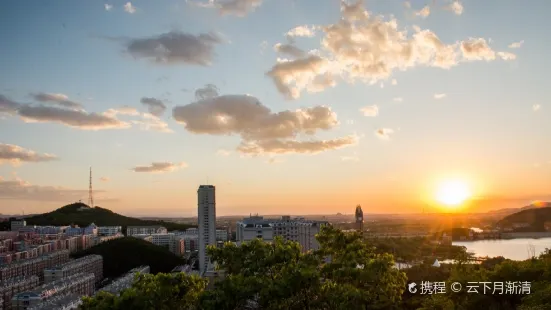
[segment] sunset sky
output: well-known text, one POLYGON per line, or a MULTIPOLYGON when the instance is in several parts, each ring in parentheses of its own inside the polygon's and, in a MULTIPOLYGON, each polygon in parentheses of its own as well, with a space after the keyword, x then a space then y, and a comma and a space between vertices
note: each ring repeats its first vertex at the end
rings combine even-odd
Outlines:
POLYGON ((374 0, 343 5, 339 0, 97 1, 0 1, 0 167, 0 214, 42 213, 88 197, 88 169, 92 165, 96 205, 127 215, 170 216, 196 216, 196 187, 207 182, 217 187, 217 214, 309 214, 352 213, 357 203, 368 213, 415 213, 434 203, 436 187, 443 182, 455 179, 467 184, 475 199, 470 210, 484 212, 491 209, 525 206, 531 200, 551 200, 551 111, 549 82, 551 38, 550 1, 487 0, 431 1, 374 0))

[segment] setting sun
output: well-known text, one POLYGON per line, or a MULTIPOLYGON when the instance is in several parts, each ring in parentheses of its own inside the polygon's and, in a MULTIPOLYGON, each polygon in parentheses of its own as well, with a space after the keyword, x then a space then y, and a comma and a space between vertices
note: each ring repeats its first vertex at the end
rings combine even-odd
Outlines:
POLYGON ((448 206, 456 206, 462 203, 471 196, 471 193, 468 186, 465 182, 457 180, 453 180, 451 181, 446 181, 440 184, 436 192, 436 200, 448 206))

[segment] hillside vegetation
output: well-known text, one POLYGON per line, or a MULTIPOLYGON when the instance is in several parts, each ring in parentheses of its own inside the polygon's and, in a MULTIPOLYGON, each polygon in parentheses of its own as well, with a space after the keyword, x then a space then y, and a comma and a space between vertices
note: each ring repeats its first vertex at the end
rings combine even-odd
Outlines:
POLYGON ((536 208, 526 209, 516 213, 507 216, 497 223, 501 227, 505 227, 510 226, 514 223, 527 223, 531 226, 524 228, 524 230, 537 231, 545 231, 544 227, 544 223, 551 220, 551 207, 543 207, 541 208, 536 208))
POLYGON ((86 255, 97 254, 103 256, 104 276, 110 278, 116 277, 121 275, 133 268, 145 265, 150 266, 150 273, 169 272, 176 266, 187 263, 184 259, 177 256, 165 248, 137 238, 129 237, 124 237, 99 244, 86 250, 75 253, 71 255, 74 258, 79 258, 86 255))
POLYGON ((192 226, 191 225, 174 223, 162 221, 148 220, 144 220, 125 216, 115 213, 110 210, 99 207, 90 208, 89 206, 83 203, 74 203, 47 213, 32 216, 25 219, 28 225, 55 225, 57 226, 75 224, 83 227, 93 223, 99 226, 122 226, 124 233, 127 226, 151 226, 158 225, 166 227, 169 230, 184 230, 192 226))

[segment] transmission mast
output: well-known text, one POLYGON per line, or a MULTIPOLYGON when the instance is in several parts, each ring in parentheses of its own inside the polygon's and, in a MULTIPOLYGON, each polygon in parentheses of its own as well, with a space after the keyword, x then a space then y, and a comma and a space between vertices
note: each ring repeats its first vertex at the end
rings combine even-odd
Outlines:
POLYGON ((88 203, 89 207, 93 208, 94 206, 93 194, 92 181, 92 167, 90 167, 89 178, 89 192, 88 203))

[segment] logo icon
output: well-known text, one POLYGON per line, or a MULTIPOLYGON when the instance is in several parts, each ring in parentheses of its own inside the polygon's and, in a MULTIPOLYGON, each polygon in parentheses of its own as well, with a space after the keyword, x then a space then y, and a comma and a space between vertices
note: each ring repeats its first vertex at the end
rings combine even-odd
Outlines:
POLYGON ((408 286, 408 291, 413 294, 414 293, 418 292, 417 291, 417 289, 415 288, 417 284, 413 282, 411 283, 409 283, 408 286))

